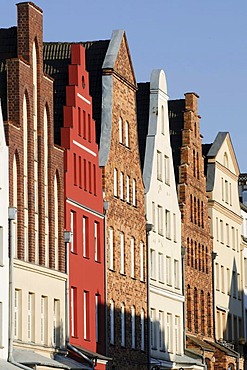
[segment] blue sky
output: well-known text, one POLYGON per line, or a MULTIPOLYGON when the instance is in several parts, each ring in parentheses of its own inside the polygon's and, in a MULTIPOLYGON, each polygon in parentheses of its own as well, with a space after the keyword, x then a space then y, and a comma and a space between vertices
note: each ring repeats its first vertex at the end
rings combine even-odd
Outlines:
MULTIPOLYGON (((152 69, 161 68, 165 70, 168 83, 168 93, 171 99, 183 98, 183 93, 194 91, 200 96, 199 103, 199 113, 201 117, 201 131, 204 143, 212 142, 216 136, 218 131, 229 131, 230 133, 241 172, 247 172, 246 150, 247 136, 247 117, 246 113, 247 97, 247 0, 154 0, 150 1, 142 0, 93 0, 89 1, 77 0, 36 0, 36 4, 44 10, 44 41, 81 41, 100 39, 109 39, 113 29, 122 29, 126 31, 137 81, 141 82, 149 80, 152 69)), ((16 24, 16 1, 10 0, 1 0, 0 28, 9 27, 16 24)))

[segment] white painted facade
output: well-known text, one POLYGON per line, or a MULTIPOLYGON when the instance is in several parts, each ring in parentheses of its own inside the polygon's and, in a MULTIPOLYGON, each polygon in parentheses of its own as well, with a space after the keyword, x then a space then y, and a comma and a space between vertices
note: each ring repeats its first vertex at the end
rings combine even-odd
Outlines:
POLYGON ((9 272, 8 243, 8 184, 9 180, 8 175, 8 148, 6 145, 4 129, 1 106, 1 100, 0 102, 0 211, 1 209, 0 216, 0 358, 6 360, 8 353, 8 308, 9 272))
POLYGON ((239 169, 231 141, 229 133, 219 132, 207 155, 208 162, 207 169, 207 193, 209 197, 209 216, 211 220, 211 233, 213 236, 213 251, 216 255, 214 262, 214 270, 215 332, 216 340, 230 342, 235 344, 243 334, 242 331, 243 326, 242 317, 242 299, 241 250, 241 233, 242 221, 238 191, 238 183, 239 169))
POLYGON ((184 299, 182 285, 181 231, 181 217, 178 202, 174 175, 172 155, 170 140, 168 114, 168 100, 166 78, 163 70, 153 70, 151 75, 150 88, 149 120, 145 154, 143 174, 146 197, 146 211, 147 223, 154 226, 148 234, 148 251, 149 257, 148 286, 149 302, 151 362, 155 363, 159 362, 163 366, 173 367, 175 361, 179 362, 184 353, 183 330, 183 305, 184 299))
POLYGON ((247 205, 245 204, 246 205, 241 205, 241 213, 243 222, 242 225, 242 239, 241 252, 242 272, 243 292, 242 296, 243 302, 243 338, 247 339, 247 205))

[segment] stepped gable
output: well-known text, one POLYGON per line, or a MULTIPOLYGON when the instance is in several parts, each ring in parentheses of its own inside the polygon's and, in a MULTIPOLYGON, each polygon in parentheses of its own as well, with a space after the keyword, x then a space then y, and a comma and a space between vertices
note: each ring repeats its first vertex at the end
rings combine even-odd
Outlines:
MULTIPOLYGON (((54 78, 54 103, 55 109, 54 113, 55 125, 54 138, 56 143, 60 145, 60 128, 63 127, 63 111, 62 107, 66 104, 66 87, 68 84, 68 65, 70 64, 71 52, 71 42, 44 42, 44 71, 52 77, 54 78)), ((99 144, 101 121, 102 86, 102 66, 107 49, 109 44, 109 40, 102 40, 98 41, 78 42, 78 43, 84 46, 86 50, 86 68, 89 74, 89 92, 93 100, 93 118, 98 123, 96 127, 96 140, 99 144)))
POLYGON ((151 83, 148 82, 144 83, 138 83, 138 88, 136 97, 137 99, 137 109, 138 131, 138 136, 139 144, 140 158, 142 170, 143 170, 145 154, 146 146, 146 138, 148 133, 149 117, 149 112, 150 90, 150 84, 151 83))

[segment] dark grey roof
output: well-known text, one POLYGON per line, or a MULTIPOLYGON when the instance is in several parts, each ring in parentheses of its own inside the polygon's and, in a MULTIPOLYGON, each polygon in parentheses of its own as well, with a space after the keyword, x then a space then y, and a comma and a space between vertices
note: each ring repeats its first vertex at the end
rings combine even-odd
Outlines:
POLYGON ((217 136, 216 137, 207 154, 208 157, 212 158, 216 156, 224 141, 229 133, 227 132, 218 132, 217 136))
MULTIPOLYGON (((63 107, 66 101, 66 86, 68 83, 68 65, 70 64, 71 48, 72 43, 66 42, 44 42, 44 71, 52 77, 54 78, 54 137, 55 143, 60 144, 60 129, 63 125, 63 107)), ((102 66, 107 49, 109 44, 109 40, 99 40, 101 41, 77 42, 84 46, 86 50, 86 68, 89 73, 89 91, 93 101, 93 117, 97 123, 96 128, 96 139, 99 144, 101 121, 102 84, 102 66)))
POLYGON ((14 348, 13 353, 13 355, 15 362, 29 366, 34 366, 34 365, 50 367, 54 368, 58 368, 67 369, 68 367, 52 359, 39 354, 33 351, 14 348))
POLYGON ((168 101, 169 124, 170 130, 170 139, 172 151, 173 159, 174 170, 176 183, 178 184, 179 180, 179 171, 180 161, 181 155, 180 155, 182 143, 182 132, 184 125, 185 99, 181 99, 177 100, 172 100, 168 101))
POLYGON ((93 368, 84 364, 79 362, 71 358, 61 354, 55 354, 54 357, 55 360, 64 365, 67 366, 68 369, 73 370, 78 370, 76 369, 85 370, 90 370, 93 368))
POLYGON ((149 115, 150 93, 150 84, 151 83, 148 82, 144 83, 138 83, 138 88, 136 96, 137 106, 137 123, 138 133, 139 147, 141 166, 142 170, 143 170, 145 154, 146 144, 146 140, 148 132, 149 120, 149 115))

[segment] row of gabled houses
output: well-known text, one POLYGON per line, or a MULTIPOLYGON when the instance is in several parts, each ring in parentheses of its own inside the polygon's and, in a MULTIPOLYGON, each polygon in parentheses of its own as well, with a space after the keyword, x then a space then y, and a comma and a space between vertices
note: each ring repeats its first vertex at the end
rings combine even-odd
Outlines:
POLYGON ((153 69, 150 82, 137 84, 125 32, 120 30, 113 32, 110 40, 87 42, 43 42, 43 12, 32 2, 17 3, 18 26, 0 30, 0 96, 1 100, 0 137, 0 369, 49 369, 177 369, 242 370, 245 365, 247 330, 247 218, 246 175, 240 173, 229 133, 220 131, 212 144, 202 144, 198 111, 198 95, 186 92, 184 99, 168 101, 165 72, 153 69))

